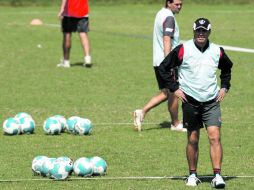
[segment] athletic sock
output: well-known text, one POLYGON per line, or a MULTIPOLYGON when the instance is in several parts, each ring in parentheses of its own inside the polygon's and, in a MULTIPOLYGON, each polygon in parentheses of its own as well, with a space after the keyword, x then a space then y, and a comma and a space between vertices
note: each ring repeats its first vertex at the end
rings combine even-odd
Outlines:
POLYGON ((213 169, 214 175, 215 176, 217 174, 219 174, 220 176, 221 170, 222 169, 216 168, 213 169))
POLYGON ((196 177, 197 175, 197 173, 196 169, 194 170, 189 170, 189 174, 192 175, 193 173, 196 177))
POLYGON ((70 61, 68 60, 63 60, 63 63, 69 65, 70 63, 70 61))

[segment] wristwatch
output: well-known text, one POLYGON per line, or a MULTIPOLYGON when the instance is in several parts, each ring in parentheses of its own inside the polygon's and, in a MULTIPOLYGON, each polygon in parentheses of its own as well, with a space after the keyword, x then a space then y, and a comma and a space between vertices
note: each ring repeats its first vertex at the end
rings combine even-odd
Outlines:
POLYGON ((228 90, 227 88, 226 88, 221 88, 224 89, 224 90, 227 94, 228 90))

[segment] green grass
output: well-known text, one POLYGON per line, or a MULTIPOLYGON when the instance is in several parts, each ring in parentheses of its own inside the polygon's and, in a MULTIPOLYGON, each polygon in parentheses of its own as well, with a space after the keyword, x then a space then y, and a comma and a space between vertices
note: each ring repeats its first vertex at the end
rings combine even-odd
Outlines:
MULTIPOLYGON (((55 68, 62 54, 61 49, 62 36, 60 29, 46 24, 60 24, 56 17, 59 7, 24 7, 20 8, 0 7, 1 32, 0 45, 0 84, 1 88, 0 105, 0 123, 21 111, 29 112, 36 120, 36 132, 32 135, 8 136, 0 135, 0 180, 23 179, 42 179, 31 174, 31 160, 38 155, 44 155, 54 157, 65 155, 75 159, 85 156, 89 157, 97 155, 104 158, 108 164, 108 177, 151 176, 184 176, 188 174, 188 170, 185 154, 186 135, 180 133, 172 132, 167 128, 161 128, 158 124, 144 125, 143 133, 137 133, 132 130, 132 119, 131 114, 133 110, 142 106, 158 91, 152 67, 152 30, 155 13, 160 9, 161 5, 116 5, 114 6, 97 6, 91 7, 91 31, 89 35, 91 42, 94 66, 90 69, 79 66, 82 61, 82 54, 78 36, 74 34, 71 56, 73 67, 69 69, 55 68), (66 133, 59 136, 47 136, 43 134, 42 126, 44 119, 55 114, 62 114, 67 118, 73 115, 77 115, 89 118, 94 124, 92 136, 74 136, 66 133), (45 24, 41 26, 29 26, 30 21, 34 18, 40 18, 45 24), (42 48, 37 48, 38 44, 42 44, 42 48)), ((232 78, 232 87, 222 106, 223 121, 222 140, 224 148, 223 175, 232 176, 254 175, 253 127, 254 109, 253 94, 254 54, 226 51, 234 63, 232 78)), ((253 48, 254 28, 250 23, 254 18, 254 11, 247 6, 219 5, 200 6, 194 5, 186 5, 177 17, 181 30, 181 37, 184 41, 192 37, 192 24, 195 19, 202 16, 209 18, 212 23, 212 31, 211 40, 216 43, 247 48, 253 48)), ((77 180, 60 182, 44 181, 0 182, 0 189, 125 189, 187 189, 183 180, 77 180)), ((206 133, 202 129, 200 145, 200 154, 198 170, 200 175, 210 175, 212 170, 208 150, 209 146, 206 133)), ((144 123, 158 123, 167 122, 169 118, 165 103, 150 112, 144 123)), ((254 189, 254 178, 234 178, 227 181, 228 189, 254 189)), ((209 180, 200 185, 196 189, 210 189, 209 180)))

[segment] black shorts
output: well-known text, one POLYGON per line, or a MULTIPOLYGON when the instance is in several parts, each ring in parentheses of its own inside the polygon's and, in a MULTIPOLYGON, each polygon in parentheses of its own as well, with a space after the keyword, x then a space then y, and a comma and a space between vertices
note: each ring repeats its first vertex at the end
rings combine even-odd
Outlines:
POLYGON ((159 73, 158 68, 159 67, 154 67, 155 74, 157 81, 158 86, 160 90, 164 89, 165 87, 164 82, 163 84, 163 80, 159 73))
POLYGON ((183 117, 183 121, 184 127, 186 127, 189 131, 196 130, 205 126, 206 127, 212 126, 216 126, 220 127, 221 125, 221 116, 220 103, 215 101, 215 99, 205 102, 200 102, 191 97, 187 95, 186 96, 188 102, 183 102, 182 105, 183 117))
POLYGON ((89 30, 89 18, 87 17, 80 18, 68 17, 64 17, 62 20, 62 32, 66 33, 77 32, 83 32, 87 33, 89 30))

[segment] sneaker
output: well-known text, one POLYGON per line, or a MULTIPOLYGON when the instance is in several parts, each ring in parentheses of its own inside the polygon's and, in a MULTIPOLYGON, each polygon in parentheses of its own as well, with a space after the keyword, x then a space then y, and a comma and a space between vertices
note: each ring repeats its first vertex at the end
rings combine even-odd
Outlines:
POLYGON ((89 67, 91 67, 92 63, 91 62, 91 56, 85 56, 84 59, 84 66, 89 67))
POLYGON ((215 178, 212 180, 211 185, 213 188, 221 189, 225 188, 225 183, 221 175, 217 174, 216 174, 215 178))
POLYGON ((199 182, 200 183, 202 182, 197 178, 195 174, 191 174, 186 180, 186 185, 189 186, 197 186, 199 182))
POLYGON ((57 67, 70 68, 70 64, 69 61, 65 61, 61 60, 61 61, 58 65, 57 63, 57 67))
POLYGON ((177 126, 171 125, 171 130, 173 131, 186 132, 187 132, 187 129, 183 127, 183 124, 181 123, 180 122, 177 126))
POLYGON ((134 120, 134 124, 135 128, 134 129, 138 131, 141 131, 141 128, 143 120, 143 115, 142 110, 138 109, 140 110, 136 110, 133 112, 134 120))

